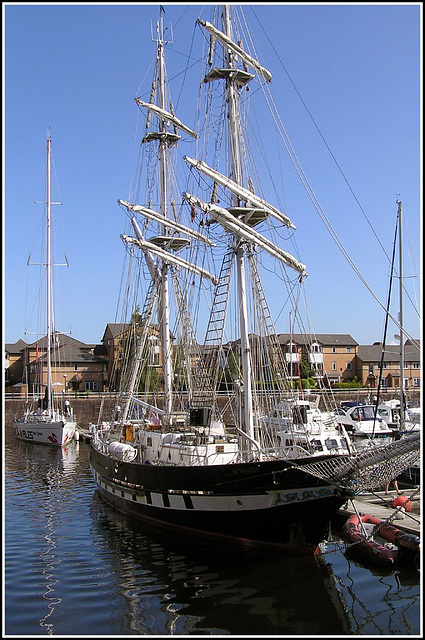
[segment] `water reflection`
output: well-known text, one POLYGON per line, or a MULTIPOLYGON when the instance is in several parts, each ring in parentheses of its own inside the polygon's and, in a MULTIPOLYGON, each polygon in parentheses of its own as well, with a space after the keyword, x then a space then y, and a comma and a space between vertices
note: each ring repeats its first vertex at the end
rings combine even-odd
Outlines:
POLYGON ((6 441, 5 488, 6 497, 5 526, 7 531, 5 577, 7 610, 24 620, 36 610, 40 629, 38 633, 50 635, 54 634, 54 620, 57 616, 57 609, 63 601, 61 566, 64 545, 71 536, 68 519, 75 485, 78 480, 79 444, 74 442, 66 448, 51 447, 24 442, 10 438, 6 441), (64 528, 69 532, 64 534, 64 528))
POLYGON ((111 569, 115 577, 115 583, 128 605, 128 628, 124 632, 179 634, 203 633, 214 634, 232 633, 241 634, 319 634, 326 628, 326 633, 339 635, 350 633, 350 622, 328 564, 311 558, 294 559, 250 548, 223 547, 198 539, 188 540, 181 535, 145 524, 141 527, 103 502, 96 494, 92 504, 92 537, 103 550, 107 547, 110 551, 111 569))
POLYGON ((66 447, 59 447, 26 442, 19 440, 15 440, 13 455, 7 455, 7 468, 10 470, 22 470, 31 475, 31 479, 37 482, 42 474, 43 470, 47 471, 54 470, 58 473, 67 475, 77 471, 79 460, 80 442, 74 442, 66 447), (35 471, 32 475, 30 471, 35 471))
POLYGON ((420 597, 418 587, 420 583, 420 573, 413 563, 399 564, 396 569, 392 569, 384 567, 368 567, 349 560, 343 575, 337 576, 337 583, 343 594, 351 618, 354 622, 355 634, 360 635, 370 634, 375 635, 411 635, 419 632, 420 597), (368 579, 371 574, 375 578, 372 582, 368 579))
POLYGON ((203 538, 189 537, 149 523, 136 523, 108 505, 100 498, 89 471, 87 443, 75 443, 64 449, 18 441, 7 432, 5 466, 5 580, 6 632, 15 635, 189 635, 357 635, 414 634, 419 632, 419 571, 412 565, 400 566, 393 570, 362 566, 344 555, 343 550, 332 542, 320 561, 303 557, 291 558, 251 547, 220 546, 203 538))

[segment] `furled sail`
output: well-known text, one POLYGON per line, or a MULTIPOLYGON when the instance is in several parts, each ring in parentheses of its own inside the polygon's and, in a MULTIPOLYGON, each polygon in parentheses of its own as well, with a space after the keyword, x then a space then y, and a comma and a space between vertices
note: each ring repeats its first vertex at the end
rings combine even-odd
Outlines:
POLYGON ((215 38, 222 44, 227 47, 244 62, 262 76, 267 82, 271 82, 272 76, 270 72, 259 64, 260 63, 242 49, 242 47, 235 43, 225 34, 219 30, 207 21, 198 19, 198 23, 202 26, 215 38))
POLYGON ((123 200, 118 200, 118 204, 125 206, 128 211, 138 213, 163 225, 185 234, 195 239, 200 240, 211 246, 215 246, 215 244, 208 238, 202 234, 192 229, 163 216, 163 215, 155 211, 140 205, 135 205, 123 200))
POLYGON ((139 106, 143 106, 149 110, 154 112, 158 115, 171 123, 183 131, 195 138, 198 138, 198 134, 185 125, 177 118, 169 112, 153 104, 145 102, 136 97, 136 102, 139 106))
POLYGON ((208 279, 216 285, 218 282, 217 278, 207 271, 196 265, 187 261, 182 258, 163 249, 151 242, 137 239, 123 234, 121 236, 122 240, 128 244, 133 244, 138 246, 143 250, 147 250, 158 256, 167 262, 179 267, 182 267, 200 276, 208 279))
POLYGON ((212 179, 216 182, 229 190, 240 198, 251 203, 255 207, 263 208, 267 214, 271 215, 280 222, 289 227, 295 229, 296 227, 288 217, 272 205, 253 193, 247 189, 239 185, 229 178, 208 166, 205 162, 184 156, 184 160, 190 165, 194 167, 212 179))
MULTIPOLYGON (((158 266, 154 259, 151 255, 148 250, 143 250, 144 252, 146 262, 153 282, 158 283, 160 282, 161 276, 158 266)), ((145 240, 141 231, 138 225, 135 217, 133 215, 131 222, 137 238, 141 243, 145 240)))
POLYGON ((267 238, 250 227, 223 208, 213 204, 208 204, 196 197, 186 192, 182 195, 187 201, 194 205, 199 207, 228 230, 235 233, 246 240, 254 243, 274 257, 277 258, 301 274, 304 279, 307 275, 306 266, 298 261, 295 257, 281 249, 267 238))

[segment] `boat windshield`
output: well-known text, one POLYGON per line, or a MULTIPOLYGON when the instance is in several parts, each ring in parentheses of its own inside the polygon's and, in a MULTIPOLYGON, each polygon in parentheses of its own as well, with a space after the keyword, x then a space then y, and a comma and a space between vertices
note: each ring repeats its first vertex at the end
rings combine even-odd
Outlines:
POLYGON ((373 420, 375 416, 375 407, 359 407, 359 412, 360 410, 363 415, 363 420, 373 420))
POLYGON ((352 415, 353 419, 358 420, 373 420, 375 416, 375 407, 373 406, 365 406, 361 407, 357 407, 353 412, 352 415))

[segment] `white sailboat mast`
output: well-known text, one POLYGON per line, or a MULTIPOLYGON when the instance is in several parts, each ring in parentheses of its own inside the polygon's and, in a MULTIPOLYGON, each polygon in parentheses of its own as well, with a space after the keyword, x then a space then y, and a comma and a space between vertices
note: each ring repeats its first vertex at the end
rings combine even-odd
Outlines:
POLYGON ((46 306, 46 339, 47 343, 46 347, 47 369, 47 410, 50 415, 52 411, 51 382, 51 326, 52 322, 51 313, 51 138, 47 137, 47 183, 46 206, 46 306))
MULTIPOLYGON (((167 263, 163 261, 161 270, 162 274, 162 284, 159 305, 159 320, 161 335, 162 363, 163 368, 164 386, 165 411, 169 414, 172 408, 171 389, 172 376, 171 365, 170 322, 169 293, 169 268, 167 263)), ((165 85, 166 75, 165 71, 164 50, 163 23, 162 11, 161 11, 158 26, 157 51, 159 68, 158 89, 159 107, 164 110, 166 109, 166 94, 165 85)), ((166 218, 167 216, 167 201, 168 195, 167 172, 167 142, 162 138, 159 143, 160 173, 160 192, 161 196, 160 209, 161 214, 166 218)), ((165 121, 160 118, 160 131, 165 131, 165 121)), ((162 232, 164 235, 168 232, 164 225, 162 232)))
MULTIPOLYGON (((238 300, 240 316, 241 349, 243 388, 243 423, 244 430, 250 437, 254 439, 254 431, 252 397, 251 376, 251 355, 249 337, 245 269, 244 259, 245 253, 243 245, 240 241, 236 253, 238 293, 238 300)), ((241 165, 240 136, 240 123, 237 92, 234 81, 231 76, 227 76, 226 87, 229 121, 229 138, 231 165, 231 179, 241 185, 243 180, 241 165)), ((222 23, 223 31, 228 38, 232 39, 232 29, 229 6, 223 5, 222 23)), ((227 67, 231 68, 233 55, 231 49, 224 46, 227 67)), ((238 196, 233 195, 234 206, 239 206, 238 196)))
POLYGON ((404 344, 403 321, 403 264, 402 241, 402 205, 401 201, 397 201, 398 207, 399 242, 399 314, 400 336, 400 429, 404 430, 405 414, 404 385, 404 344))

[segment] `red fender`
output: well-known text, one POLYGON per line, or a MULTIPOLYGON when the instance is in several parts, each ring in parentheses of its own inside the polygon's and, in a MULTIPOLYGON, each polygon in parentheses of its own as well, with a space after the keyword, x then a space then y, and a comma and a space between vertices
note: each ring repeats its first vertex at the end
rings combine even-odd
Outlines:
POLYGON ((397 556, 397 552, 390 549, 383 545, 371 540, 366 540, 363 532, 360 526, 360 518, 356 515, 351 515, 343 526, 343 530, 351 542, 357 543, 352 549, 357 549, 366 556, 376 562, 386 564, 394 564, 395 560, 397 556))
MULTIPOLYGON (((416 552, 420 551, 420 538, 416 535, 405 532, 392 525, 386 524, 382 524, 377 532, 380 536, 405 550, 416 552)), ((383 521, 375 517, 369 515, 365 515, 361 517, 362 522, 376 525, 380 525, 383 521)))

